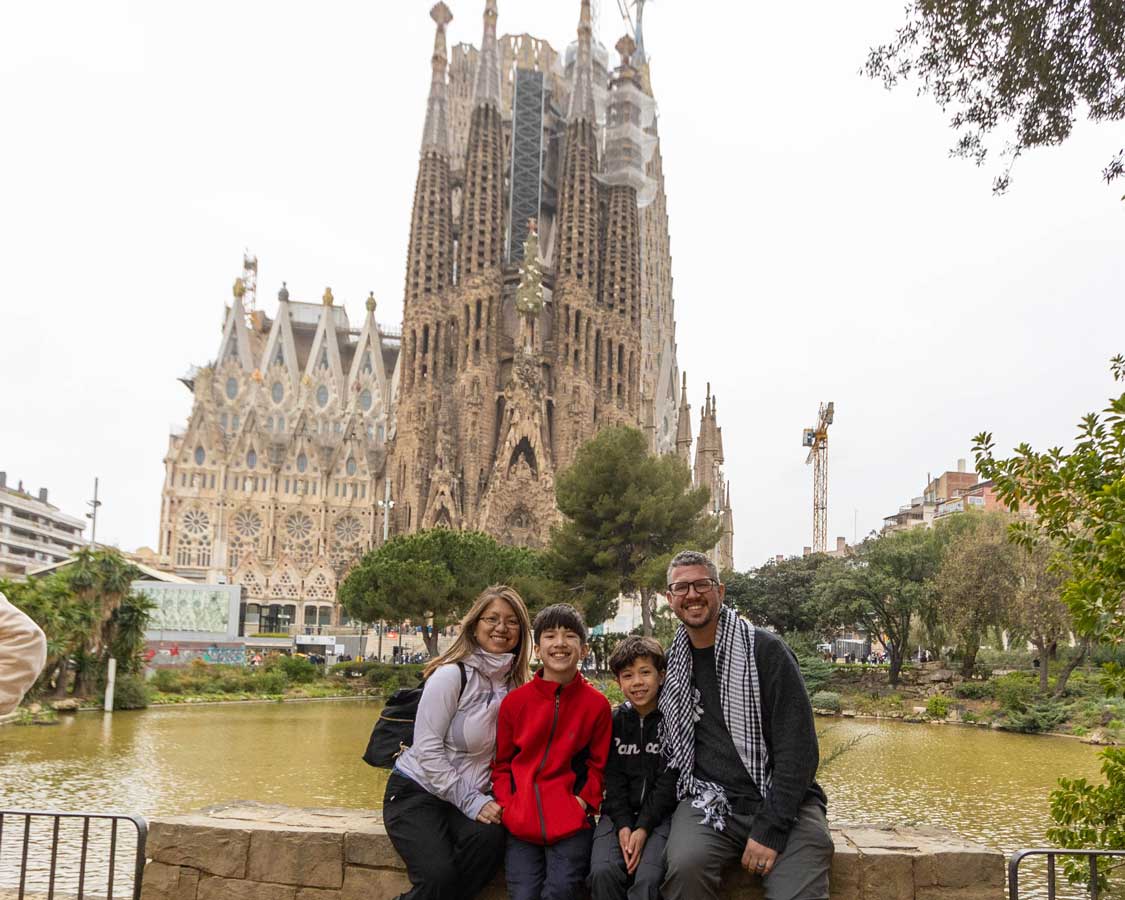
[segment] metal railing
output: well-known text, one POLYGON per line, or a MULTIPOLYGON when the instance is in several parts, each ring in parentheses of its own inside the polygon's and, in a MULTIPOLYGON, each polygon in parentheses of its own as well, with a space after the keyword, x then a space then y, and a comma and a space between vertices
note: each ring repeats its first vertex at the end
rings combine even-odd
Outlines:
MULTIPOLYGON (((43 896, 40 890, 28 891, 32 863, 37 862, 37 854, 48 854, 46 900, 54 900, 57 890, 61 896, 74 896, 69 888, 60 888, 60 868, 65 868, 65 874, 74 874, 74 861, 70 856, 71 852, 78 851, 76 897, 80 900, 89 895, 91 876, 96 872, 106 879, 96 885, 94 896, 113 900, 117 865, 120 823, 127 823, 135 829, 136 839, 132 870, 131 900, 140 900, 142 886, 148 825, 144 818, 131 815, 88 812, 63 812, 36 810, 0 810, 0 863, 2 863, 5 842, 11 842, 13 833, 20 845, 18 853, 18 900, 24 900, 25 896, 43 896), (61 839, 60 827, 64 820, 79 820, 81 825, 80 837, 61 839), (103 846, 102 834, 92 842, 91 822, 109 822, 108 848, 103 846), (51 829, 47 841, 33 840, 32 820, 41 820, 51 829), (108 850, 108 860, 98 860, 103 850, 108 850)), ((4 867, 0 864, 0 876, 5 875, 4 867)), ((0 879, 0 894, 5 886, 0 879)))
POLYGON ((1100 887, 1099 882, 1098 860, 1104 857, 1125 859, 1125 850, 1096 850, 1044 848, 1021 849, 1012 854, 1008 863, 1008 874, 1009 900, 1019 900, 1019 875, 1020 865, 1025 859, 1035 856, 1045 856, 1047 865, 1047 900, 1055 900, 1057 884, 1056 856, 1086 857, 1088 861, 1089 873, 1087 888, 1090 900, 1098 900, 1100 887))

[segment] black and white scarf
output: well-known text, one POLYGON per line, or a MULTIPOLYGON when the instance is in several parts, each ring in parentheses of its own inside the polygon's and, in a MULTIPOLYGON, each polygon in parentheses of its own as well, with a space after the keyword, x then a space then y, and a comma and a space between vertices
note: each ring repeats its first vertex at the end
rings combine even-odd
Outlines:
MULTIPOLYGON (((772 767, 763 734, 758 674, 754 656, 755 628, 724 605, 720 610, 715 645, 715 664, 724 719, 742 762, 764 798, 770 788, 772 767)), ((670 765, 678 768, 677 797, 681 800, 692 798, 694 807, 703 811, 703 823, 722 832, 731 805, 722 786, 695 778, 695 724, 702 715, 701 697, 692 679, 692 647, 685 627, 681 624, 669 649, 666 680, 659 701, 664 727, 664 750, 670 765)))

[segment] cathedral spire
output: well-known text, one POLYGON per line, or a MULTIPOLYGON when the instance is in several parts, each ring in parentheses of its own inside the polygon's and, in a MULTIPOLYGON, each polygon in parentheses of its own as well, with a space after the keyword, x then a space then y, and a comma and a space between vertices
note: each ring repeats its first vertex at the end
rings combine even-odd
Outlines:
POLYGON ((487 104, 499 108, 500 104, 500 70, 496 28, 498 15, 496 0, 486 0, 483 22, 484 26, 476 80, 474 91, 474 106, 487 104))
POLYGON ((432 60, 432 77, 425 121, 421 151, 423 155, 434 153, 449 157, 448 102, 446 80, 447 65, 446 27, 452 20, 452 14, 445 2, 438 2, 431 10, 431 16, 437 25, 432 60))
POLYGON ((486 0, 483 22, 483 33, 465 163, 465 180, 462 195, 461 223, 462 229, 458 255, 459 282, 483 270, 500 267, 502 248, 504 162, 503 157, 503 129, 500 112, 500 73, 496 34, 497 12, 496 0, 486 0))
POLYGON ((681 395, 677 419, 676 452, 684 462, 690 466, 690 452, 692 441, 690 413, 690 407, 687 396, 687 376, 685 371, 682 376, 681 395))
POLYGON ((596 118, 593 87, 594 77, 593 73, 592 16, 590 0, 582 0, 578 30, 578 45, 573 86, 567 118, 568 123, 583 120, 593 123, 596 118))
POLYGON ((446 75, 447 66, 445 28, 453 18, 445 2, 438 2, 430 12, 437 26, 432 61, 432 79, 415 191, 406 272, 404 325, 409 321, 411 306, 423 297, 439 294, 452 284, 452 220, 446 75))
POLYGON ((592 28, 589 0, 582 0, 577 57, 566 135, 559 200, 556 270, 561 280, 571 278, 594 293, 597 289, 599 253, 598 249, 599 231, 598 213, 599 187, 597 183, 598 159, 593 91, 592 28))

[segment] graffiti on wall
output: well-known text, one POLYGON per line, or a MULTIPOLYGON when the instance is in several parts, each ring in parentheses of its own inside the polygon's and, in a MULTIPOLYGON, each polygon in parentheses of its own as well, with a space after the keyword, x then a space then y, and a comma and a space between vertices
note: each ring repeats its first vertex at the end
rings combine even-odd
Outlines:
POLYGON ((167 642, 148 643, 144 655, 146 664, 151 667, 173 667, 189 665, 197 659, 205 663, 243 666, 247 663, 246 648, 243 644, 191 643, 171 641, 167 642))

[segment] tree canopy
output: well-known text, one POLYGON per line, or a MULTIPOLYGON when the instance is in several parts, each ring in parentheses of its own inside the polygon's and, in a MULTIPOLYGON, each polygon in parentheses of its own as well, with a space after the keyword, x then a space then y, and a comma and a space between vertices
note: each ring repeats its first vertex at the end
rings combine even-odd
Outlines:
POLYGON ((722 523, 706 511, 710 492, 705 488, 693 488, 691 474, 685 463, 675 455, 651 455, 642 432, 628 427, 610 427, 579 448, 574 464, 559 474, 556 483, 557 502, 565 521, 553 531, 548 556, 554 575, 583 607, 589 622, 601 622, 615 615, 618 595, 640 593, 645 634, 652 634, 652 597, 663 585, 666 566, 673 552, 688 547, 706 550, 718 542, 722 523))
MULTIPOLYGON (((1094 122, 1120 120, 1125 114, 1125 4, 1101 0, 912 0, 907 7, 907 20, 890 42, 872 48, 864 70, 890 88, 904 80, 915 79, 920 93, 929 93, 944 112, 951 112, 951 125, 959 135, 951 152, 982 164, 989 154, 988 141, 996 131, 1009 136, 1002 152, 1009 160, 993 187, 1000 193, 1008 188, 1012 164, 1027 149, 1060 144, 1070 136, 1076 120, 1083 116, 1094 122)), ((1125 151, 1118 151, 1102 174, 1108 182, 1125 172, 1125 151)))
POLYGON ((972 675, 983 638, 989 629, 1004 627, 1010 621, 1017 582, 1017 556, 1020 551, 1007 539, 1007 517, 1000 513, 967 512, 955 518, 959 524, 964 524, 947 544, 935 582, 937 614, 956 642, 961 658, 961 673, 965 678, 972 675))
POLYGON ((69 688, 69 664, 72 659, 76 665, 75 696, 88 696, 99 684, 110 656, 117 659, 120 672, 132 673, 140 670, 145 630, 153 604, 144 596, 132 591, 132 582, 142 574, 117 551, 82 548, 69 563, 45 575, 20 583, 0 581, 0 589, 10 601, 22 609, 43 629, 48 641, 48 659, 42 683, 49 684, 53 679, 56 696, 64 696, 69 688))
MULTIPOLYGON (((983 477, 993 479, 998 496, 1014 512, 1026 504, 1035 508, 1036 516, 1013 524, 1012 536, 1029 550, 1048 541, 1060 551, 1058 565, 1066 569, 1060 595, 1070 610, 1075 630, 1091 639, 1119 644, 1125 641, 1125 394, 1113 399, 1101 415, 1092 412, 1081 419, 1077 443, 1069 453, 1058 446, 1039 453, 1024 443, 1015 448, 1013 457, 997 459, 991 433, 981 433, 975 440, 976 467, 983 477)), ((1125 358, 1118 356, 1110 363, 1115 381, 1125 381, 1125 358)), ((1107 674, 1119 689, 1125 684, 1125 671, 1111 667, 1107 674)))
POLYGON ((929 529, 916 528, 869 539, 858 547, 855 556, 844 560, 830 560, 818 573, 816 595, 827 624, 846 626, 858 625, 886 648, 890 662, 889 676, 891 684, 897 684, 908 645, 912 619, 925 613, 933 599, 933 583, 940 561, 940 545, 929 529))
POLYGON ((830 558, 824 554, 811 554, 806 556, 792 557, 779 561, 771 559, 761 566, 746 573, 731 572, 724 576, 727 598, 736 609, 756 624, 770 627, 782 634, 813 632, 821 624, 821 613, 816 603, 815 582, 817 573, 830 558))
POLYGON ((552 595, 540 556, 532 550, 502 545, 487 534, 438 528, 395 537, 366 555, 341 583, 337 597, 352 618, 365 622, 408 620, 421 627, 429 654, 436 655, 438 631, 456 622, 482 589, 494 583, 506 583, 516 588, 532 608, 552 595))

